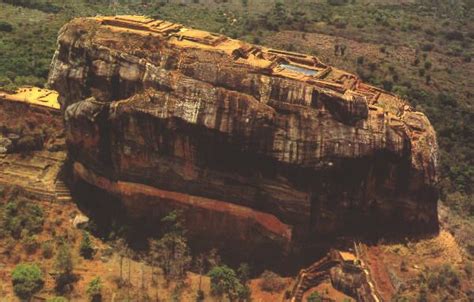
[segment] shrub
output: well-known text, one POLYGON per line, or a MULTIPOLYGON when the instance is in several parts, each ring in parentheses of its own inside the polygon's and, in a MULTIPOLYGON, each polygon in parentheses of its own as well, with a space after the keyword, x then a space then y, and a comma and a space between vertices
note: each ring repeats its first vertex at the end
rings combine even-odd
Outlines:
POLYGON ((368 64, 368 66, 371 72, 375 72, 373 71, 377 70, 378 65, 377 64, 377 63, 372 62, 368 64))
POLYGON ((430 36, 434 36, 437 34, 431 29, 425 29, 425 33, 430 36))
POLYGON ((428 300, 428 290, 425 285, 422 285, 419 290, 418 296, 417 297, 417 301, 420 302, 427 302, 428 300))
POLYGON ((29 85, 41 87, 43 87, 43 81, 42 79, 35 76, 30 75, 28 76, 16 76, 14 80, 16 84, 20 86, 29 85))
POLYGON ((260 286, 262 290, 269 292, 277 292, 283 290, 286 286, 285 282, 282 279, 279 275, 271 271, 266 270, 262 273, 261 278, 260 286))
POLYGON ((251 290, 249 286, 242 284, 240 284, 237 289, 237 297, 239 301, 245 302, 252 301, 251 296, 251 290))
POLYGON ((321 297, 318 292, 314 291, 316 292, 312 292, 307 298, 307 302, 321 302, 323 301, 321 297))
POLYGON ((462 32, 454 30, 455 31, 450 31, 445 33, 445 36, 447 40, 456 40, 460 41, 464 40, 464 36, 462 32))
POLYGON ((425 69, 427 70, 431 69, 432 65, 433 64, 429 61, 426 61, 424 64, 425 69))
POLYGON ((392 91, 393 87, 393 82, 389 80, 384 80, 382 83, 383 86, 385 90, 390 91, 392 91))
POLYGON ((43 243, 42 243, 41 247, 42 251, 42 254, 44 258, 48 259, 52 258, 52 257, 54 253, 54 247, 52 242, 51 241, 47 241, 43 243))
POLYGON ((28 235, 32 233, 37 233, 42 230, 44 219, 42 210, 39 206, 24 199, 21 199, 9 202, 6 206, 0 223, 2 223, 4 229, 6 229, 11 236, 18 239, 23 235, 28 235))
POLYGON ((420 68, 418 72, 420 77, 424 77, 425 75, 425 71, 426 73, 425 69, 420 68))
POLYGON ((36 236, 32 235, 34 236, 27 236, 23 238, 22 243, 24 247, 26 252, 29 254, 33 254, 39 247, 39 243, 36 236))
POLYGON ((28 300, 33 295, 38 292, 42 289, 44 284, 43 275, 41 269, 35 264, 20 264, 15 267, 12 273, 12 282, 15 294, 22 299, 28 300))
POLYGON ((445 264, 440 267, 436 268, 431 272, 427 275, 426 279, 429 289, 434 290, 440 289, 444 291, 445 290, 451 287, 456 288, 460 287, 460 278, 457 271, 449 264, 445 264))
POLYGON ((333 18, 330 23, 336 27, 337 28, 342 29, 347 27, 348 23, 348 21, 344 18, 340 16, 337 16, 333 18))
POLYGON ((13 26, 9 23, 5 21, 0 21, 0 31, 7 32, 12 32, 13 30, 13 26))
POLYGON ((102 282, 100 278, 101 277, 96 277, 88 284, 87 291, 86 291, 92 301, 101 301, 102 282))
POLYGON ((3 90, 3 87, 8 85, 12 84, 12 83, 11 79, 6 76, 0 76, 0 88, 1 86, 3 90))
POLYGON ((430 43, 426 43, 428 44, 424 44, 421 46, 421 50, 424 51, 432 51, 434 49, 434 45, 430 43))
POLYGON ((458 273, 450 264, 446 264, 441 267, 439 274, 439 277, 441 285, 447 287, 445 286, 459 287, 460 285, 460 278, 458 273))
POLYGON ((94 249, 90 237, 89 233, 84 231, 83 234, 82 240, 80 246, 80 255, 86 259, 92 259, 94 251, 94 249))
POLYGON ((327 0, 327 2, 329 5, 336 6, 346 5, 349 1, 347 0, 327 0))

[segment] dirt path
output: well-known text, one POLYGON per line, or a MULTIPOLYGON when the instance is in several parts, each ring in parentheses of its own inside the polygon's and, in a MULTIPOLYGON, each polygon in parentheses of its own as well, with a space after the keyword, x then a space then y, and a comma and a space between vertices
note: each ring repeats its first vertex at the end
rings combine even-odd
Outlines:
POLYGON ((383 262, 383 258, 382 252, 379 247, 366 247, 365 252, 366 250, 365 256, 367 265, 370 271, 370 274, 375 284, 377 291, 380 295, 384 301, 391 301, 391 300, 395 293, 395 289, 392 283, 388 272, 383 262))

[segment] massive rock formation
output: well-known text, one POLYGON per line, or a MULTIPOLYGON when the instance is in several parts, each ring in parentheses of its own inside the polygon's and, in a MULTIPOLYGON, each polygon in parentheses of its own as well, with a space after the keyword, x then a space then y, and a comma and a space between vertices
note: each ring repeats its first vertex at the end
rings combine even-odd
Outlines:
POLYGON ((436 169, 438 152, 435 132, 424 114, 414 111, 400 98, 364 83, 356 76, 326 65, 314 57, 256 46, 214 34, 185 28, 180 25, 138 17, 84 18, 73 20, 61 30, 49 80, 51 87, 58 91, 64 113, 69 151, 77 175, 87 182, 120 198, 133 216, 153 215, 161 209, 177 207, 184 210, 191 232, 261 244, 271 242, 286 247, 295 242, 317 242, 324 237, 357 232, 369 233, 390 231, 403 232, 429 232, 437 230, 437 210, 436 169))

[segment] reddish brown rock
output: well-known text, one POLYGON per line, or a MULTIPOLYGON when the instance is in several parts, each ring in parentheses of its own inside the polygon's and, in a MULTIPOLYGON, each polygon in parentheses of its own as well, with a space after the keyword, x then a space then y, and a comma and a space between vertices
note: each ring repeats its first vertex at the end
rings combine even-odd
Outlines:
MULTIPOLYGON (((76 19, 62 29, 50 76, 50 85, 59 92, 66 123, 70 157, 85 169, 114 184, 105 186, 99 181, 96 186, 123 197, 129 207, 140 209, 140 203, 150 200, 157 205, 161 202, 181 206, 184 199, 197 215, 205 210, 210 226, 223 212, 217 209, 232 204, 245 212, 256 211, 252 219, 232 211, 224 213, 232 223, 221 222, 222 228, 232 233, 254 225, 268 234, 263 237, 303 242, 318 242, 320 238, 342 234, 388 232, 430 232, 438 230, 436 176, 437 146, 435 133, 427 118, 398 97, 363 83, 356 76, 323 64, 315 57, 264 48, 213 34, 184 28, 180 25, 138 17, 76 19), (272 215, 271 220, 286 230, 292 229, 292 236, 273 230, 262 219, 263 212, 272 215), (218 205, 215 212, 205 206, 209 200, 218 205), (124 192, 120 184, 131 184, 124 192), (156 192, 170 193, 165 197, 156 192)), ((209 228, 205 220, 195 228, 209 228)))

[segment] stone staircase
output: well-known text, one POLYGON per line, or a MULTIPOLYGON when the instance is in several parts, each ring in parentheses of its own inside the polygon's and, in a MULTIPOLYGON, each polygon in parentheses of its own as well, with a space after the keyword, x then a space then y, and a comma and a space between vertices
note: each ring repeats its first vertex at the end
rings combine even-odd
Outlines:
POLYGON ((329 254, 309 267, 300 271, 299 273, 291 294, 291 302, 301 302, 303 298, 304 293, 309 289, 317 285, 326 279, 330 278, 330 269, 341 262, 330 252, 329 254))
POLYGON ((55 190, 56 200, 60 202, 67 202, 72 201, 72 197, 70 189, 68 187, 62 180, 58 179, 55 183, 55 190))

